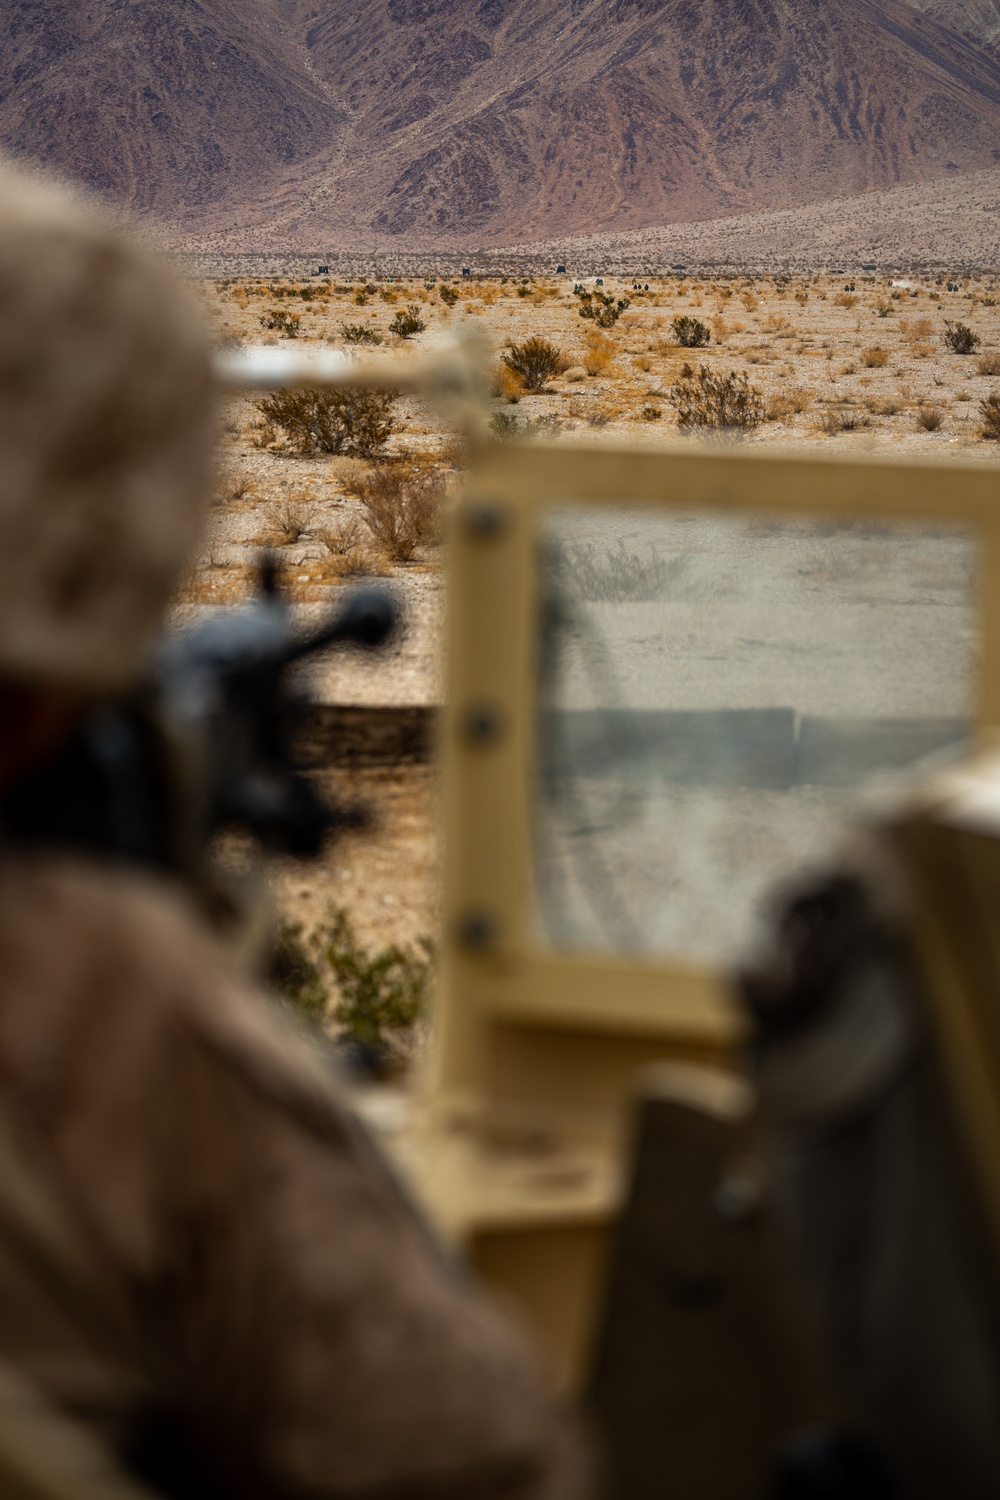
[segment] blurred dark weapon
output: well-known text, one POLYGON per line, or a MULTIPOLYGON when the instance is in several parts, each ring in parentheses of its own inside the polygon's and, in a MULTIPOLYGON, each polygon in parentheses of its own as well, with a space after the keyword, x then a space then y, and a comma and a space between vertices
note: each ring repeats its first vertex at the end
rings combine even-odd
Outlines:
POLYGON ((215 835, 233 828, 253 835, 265 851, 304 857, 316 855, 331 831, 359 823, 358 811, 328 806, 296 762, 295 735, 308 699, 295 681, 295 667, 333 646, 375 649, 388 640, 398 624, 398 605, 388 592, 371 589, 354 590, 337 613, 310 634, 298 633, 280 590, 273 560, 264 559, 257 598, 163 640, 146 681, 126 700, 100 704, 86 713, 74 738, 56 757, 16 785, 0 807, 5 838, 10 842, 72 849, 135 862, 204 885, 215 835))

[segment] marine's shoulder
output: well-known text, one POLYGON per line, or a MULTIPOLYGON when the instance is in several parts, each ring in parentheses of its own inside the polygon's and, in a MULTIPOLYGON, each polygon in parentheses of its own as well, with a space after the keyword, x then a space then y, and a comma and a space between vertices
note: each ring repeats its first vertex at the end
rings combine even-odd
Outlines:
POLYGON ((211 1050, 223 1065, 236 1066, 260 1086, 324 1109, 332 1099, 328 1069, 264 994, 238 972, 229 953, 178 886, 128 869, 67 856, 6 854, 0 858, 0 1064, 32 1060, 43 1070, 54 1066, 57 1054, 100 1032, 108 1043, 132 1054, 152 1054, 173 1042, 183 1041, 211 1050))

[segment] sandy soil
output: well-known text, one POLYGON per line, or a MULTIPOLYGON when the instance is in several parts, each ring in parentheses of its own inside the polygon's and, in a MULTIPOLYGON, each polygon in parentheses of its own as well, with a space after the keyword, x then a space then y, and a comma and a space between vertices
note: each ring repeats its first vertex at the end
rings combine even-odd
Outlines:
MULTIPOLYGON (((525 434, 559 441, 675 441, 678 433, 669 391, 686 366, 746 374, 766 402, 768 419, 743 441, 933 458, 948 453, 994 462, 1000 445, 983 440, 980 402, 1000 387, 1000 378, 985 373, 991 353, 1000 372, 1000 294, 989 280, 965 279, 956 291, 936 280, 895 288, 886 277, 844 279, 825 276, 775 280, 664 278, 639 285, 607 277, 605 290, 632 303, 594 356, 593 326, 581 318, 571 279, 453 280, 459 303, 451 311, 441 302, 441 285, 416 280, 375 283, 312 281, 309 300, 276 295, 290 284, 230 280, 202 283, 207 308, 220 337, 258 343, 277 341, 260 320, 279 307, 299 314, 300 339, 341 343, 344 324, 361 324, 377 334, 386 353, 405 347, 387 331, 395 312, 414 305, 430 331, 475 317, 487 326, 497 347, 538 334, 561 347, 571 366, 538 394, 496 398, 494 406, 525 434), (679 315, 699 318, 713 331, 708 348, 680 349, 670 323, 679 315), (946 320, 969 323, 982 341, 978 351, 964 358, 949 351, 942 337, 946 320)), ((324 536, 363 514, 354 486, 366 466, 348 458, 296 458, 264 427, 252 401, 233 400, 224 414, 218 494, 204 548, 178 598, 179 618, 195 609, 236 602, 253 588, 255 559, 266 545, 282 558, 290 599, 315 611, 333 603, 346 581, 331 564, 324 536)), ((349 906, 372 941, 411 936, 434 922, 435 817, 430 778, 425 772, 406 772, 371 783, 382 811, 380 834, 351 837, 317 870, 282 871, 276 883, 283 908, 311 921, 329 901, 349 906)), ((330 701, 438 702, 441 694, 439 651, 442 615, 441 550, 432 546, 400 565, 373 544, 367 548, 371 570, 398 589, 407 606, 409 633, 380 666, 334 661, 323 673, 319 691, 330 701)), ((460 455, 453 436, 418 402, 401 402, 388 455, 415 471, 437 473, 445 486, 459 482, 460 455)))

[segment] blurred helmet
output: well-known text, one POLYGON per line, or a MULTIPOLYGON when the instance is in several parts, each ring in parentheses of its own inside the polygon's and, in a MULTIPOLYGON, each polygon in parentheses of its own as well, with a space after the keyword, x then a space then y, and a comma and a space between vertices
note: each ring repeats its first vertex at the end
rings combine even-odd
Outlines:
POLYGON ((72 194, 0 169, 0 675, 102 692, 126 686, 138 673, 185 559, 198 537, 209 487, 213 431, 208 342, 195 302, 174 277, 72 194))

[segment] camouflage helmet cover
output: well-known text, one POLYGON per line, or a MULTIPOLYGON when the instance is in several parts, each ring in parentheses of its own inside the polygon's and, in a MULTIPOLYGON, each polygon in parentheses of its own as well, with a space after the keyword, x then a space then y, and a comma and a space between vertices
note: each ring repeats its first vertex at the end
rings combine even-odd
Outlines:
POLYGON ((183 563, 199 533, 209 485, 213 428, 206 335, 193 301, 165 269, 72 195, 3 169, 0 173, 0 673, 23 680, 62 683, 89 692, 119 689, 136 677, 183 563))

